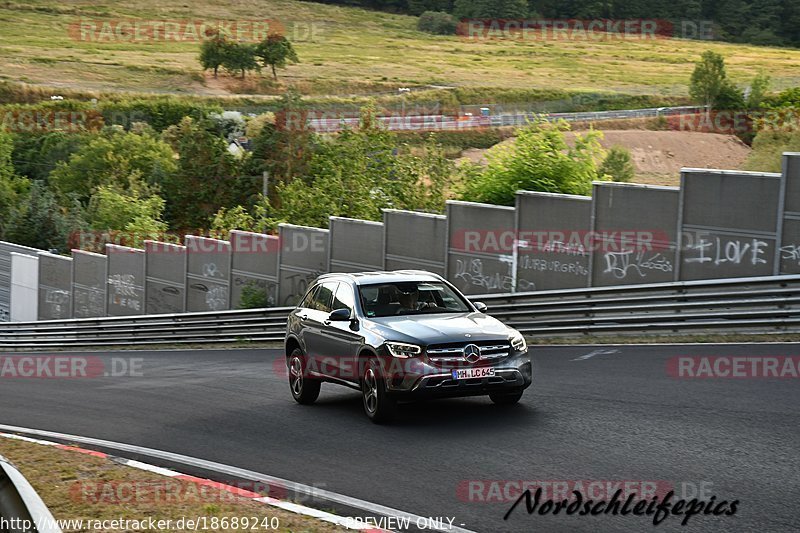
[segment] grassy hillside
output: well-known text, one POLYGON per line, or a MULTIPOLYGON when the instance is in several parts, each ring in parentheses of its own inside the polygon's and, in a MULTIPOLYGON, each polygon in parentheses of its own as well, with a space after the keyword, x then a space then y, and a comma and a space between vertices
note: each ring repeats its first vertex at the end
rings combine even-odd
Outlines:
POLYGON ((395 93, 398 86, 444 85, 477 90, 492 89, 568 88, 578 91, 606 90, 634 94, 685 95, 688 77, 701 51, 709 47, 725 55, 731 77, 744 84, 761 68, 772 75, 776 89, 800 82, 800 50, 674 40, 639 41, 635 40, 582 41, 470 42, 458 37, 429 36, 415 30, 416 18, 327 5, 285 0, 242 0, 227 2, 206 0, 172 3, 159 0, 133 0, 118 2, 20 0, 0 2, 0 80, 40 84, 78 90, 119 90, 214 95, 282 92, 282 87, 273 87, 265 76, 241 82, 226 77, 216 80, 199 70, 197 42, 99 43, 77 41, 68 35, 69 24, 82 19, 202 19, 206 20, 279 19, 285 27, 303 30, 313 23, 316 37, 295 42, 301 62, 282 72, 282 82, 296 86, 304 93, 341 95, 395 93))

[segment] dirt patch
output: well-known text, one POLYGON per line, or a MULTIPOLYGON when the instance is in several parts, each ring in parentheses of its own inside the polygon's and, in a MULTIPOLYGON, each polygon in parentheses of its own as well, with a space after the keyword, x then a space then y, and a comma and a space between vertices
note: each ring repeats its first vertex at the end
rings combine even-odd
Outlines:
MULTIPOLYGON (((636 169, 635 182, 659 185, 679 185, 680 169, 684 167, 697 168, 713 168, 734 170, 742 167, 751 149, 735 136, 719 134, 679 131, 616 130, 605 130, 601 143, 605 149, 615 145, 620 145, 630 150, 636 169)), ((485 164, 485 154, 487 150, 469 149, 462 152, 462 160, 485 164)), ((574 133, 567 133, 568 144, 574 138, 574 133)), ((510 143, 514 140, 509 139, 499 144, 510 143)))

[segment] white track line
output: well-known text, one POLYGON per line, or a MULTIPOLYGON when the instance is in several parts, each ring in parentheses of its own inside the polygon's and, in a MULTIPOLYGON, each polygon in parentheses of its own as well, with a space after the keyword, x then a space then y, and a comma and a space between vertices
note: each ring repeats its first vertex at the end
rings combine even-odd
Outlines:
MULTIPOLYGON (((179 454, 138 446, 93 438, 1 424, 0 431, 55 439, 146 456, 231 476, 280 486, 298 493, 337 503, 352 508, 363 510, 374 514, 408 521, 412 524, 427 522, 427 518, 344 495, 257 472, 179 454)), ((374 526, 353 527, 360 525, 353 520, 291 502, 265 497, 256 500, 289 511, 320 519, 353 529, 363 529, 376 530, 374 526)), ((135 461, 127 460, 129 466, 145 465, 147 470, 152 472, 156 469, 171 477, 182 474, 174 471, 135 461)), ((450 533, 475 533, 469 530, 454 526, 429 530, 450 533)), ((62 444, 18 435, 10 435, 8 437, 55 446, 62 444)))
POLYGON ((597 349, 571 360, 574 361, 579 361, 586 360, 599 355, 609 355, 620 352, 619 350, 613 349, 597 349))

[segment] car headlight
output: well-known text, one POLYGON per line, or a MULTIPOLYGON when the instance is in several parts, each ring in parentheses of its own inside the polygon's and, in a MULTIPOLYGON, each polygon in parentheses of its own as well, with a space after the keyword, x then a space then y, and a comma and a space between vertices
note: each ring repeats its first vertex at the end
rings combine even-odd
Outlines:
POLYGON ((417 345, 395 342, 386 342, 385 345, 392 356, 399 358, 408 358, 416 356, 421 353, 421 347, 417 345))
POLYGON ((509 340, 513 349, 520 352, 527 350, 527 344, 523 335, 519 331, 515 331, 509 338, 509 340))

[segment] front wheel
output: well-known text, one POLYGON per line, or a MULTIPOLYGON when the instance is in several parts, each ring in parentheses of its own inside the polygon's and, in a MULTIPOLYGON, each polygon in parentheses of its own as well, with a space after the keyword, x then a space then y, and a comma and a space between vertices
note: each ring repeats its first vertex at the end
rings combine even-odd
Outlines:
POLYGON ((488 394, 490 398, 495 404, 502 405, 507 405, 516 404, 521 398, 523 394, 524 390, 517 390, 519 391, 503 392, 496 392, 488 394))
POLYGON ((390 396, 386 389, 385 380, 382 374, 379 362, 375 359, 369 359, 365 365, 362 373, 361 384, 363 403, 366 415, 374 423, 379 424, 389 421, 393 416, 396 404, 395 400, 390 396))
POLYGON ((294 400, 301 404, 305 405, 314 403, 319 396, 321 384, 319 380, 311 378, 307 375, 307 369, 304 353, 297 347, 292 353, 289 360, 289 379, 290 389, 294 400))

